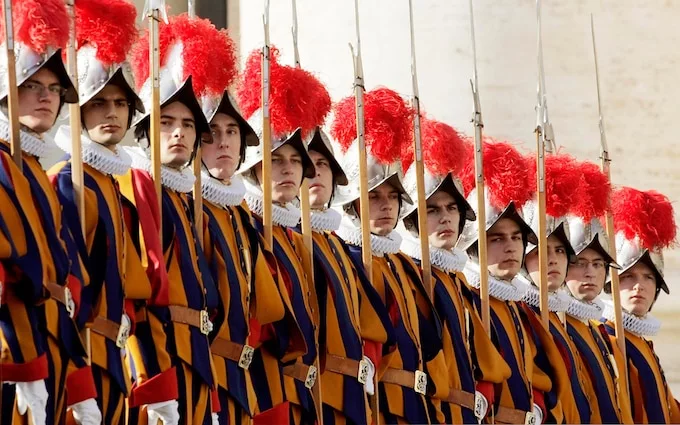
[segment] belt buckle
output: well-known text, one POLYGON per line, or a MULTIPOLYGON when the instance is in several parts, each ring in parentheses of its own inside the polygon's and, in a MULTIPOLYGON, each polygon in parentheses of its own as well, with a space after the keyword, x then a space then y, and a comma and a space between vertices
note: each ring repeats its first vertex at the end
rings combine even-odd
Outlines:
POLYGON ((307 374, 305 380, 305 387, 309 389, 311 389, 314 385, 316 381, 317 377, 317 369, 315 366, 311 365, 312 366, 309 366, 307 374))
POLYGON ((65 307, 70 317, 72 318, 74 317, 75 309, 75 303, 71 292, 69 288, 65 286, 63 287, 64 291, 64 299, 65 307))
POLYGON ((527 412, 525 416, 525 420, 524 424, 527 425, 536 425, 536 417, 534 413, 532 412, 527 412))
POLYGON ((414 390, 418 393, 422 395, 426 394, 427 385, 428 377, 427 379, 427 374, 421 371, 417 370, 416 369, 415 374, 414 390))
POLYGON ((213 327, 213 325, 209 318, 209 313, 205 310, 201 310, 200 313, 200 332, 205 335, 207 335, 212 331, 213 327))
POLYGON ((481 421, 484 417, 486 413, 486 409, 483 397, 480 393, 476 392, 475 394, 474 409, 474 414, 477 419, 481 424, 481 421))
POLYGON ((254 352, 254 348, 248 345, 244 345, 238 362, 238 366, 245 370, 248 370, 251 363, 253 359, 254 352))
POLYGON ((359 363, 359 367, 357 377, 358 382, 365 385, 367 381, 369 372, 369 366, 368 362, 364 359, 362 359, 359 363))
POLYGON ((116 342, 117 347, 124 348, 129 337, 130 331, 129 319, 125 313, 122 318, 117 337, 116 342))

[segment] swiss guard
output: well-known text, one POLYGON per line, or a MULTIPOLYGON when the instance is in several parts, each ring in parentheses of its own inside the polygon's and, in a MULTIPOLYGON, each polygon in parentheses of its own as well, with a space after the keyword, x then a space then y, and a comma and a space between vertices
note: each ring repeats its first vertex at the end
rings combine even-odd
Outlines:
POLYGON ((568 221, 570 242, 575 251, 576 258, 568 267, 566 285, 572 298, 566 312, 566 323, 567 331, 585 367, 586 374, 584 383, 590 383, 590 400, 597 403, 599 412, 599 423, 633 423, 627 391, 620 391, 620 368, 625 362, 617 345, 612 343, 600 319, 604 309, 604 303, 599 297, 604 287, 610 266, 619 267, 610 255, 608 239, 601 223, 598 218, 604 215, 608 208, 611 195, 611 186, 608 178, 596 164, 584 162, 579 164, 577 172, 583 177, 583 182, 579 189, 581 193, 577 201, 571 206, 568 221))
MULTIPOLYGON (((151 287, 125 222, 121 195, 113 176, 126 173, 130 167, 130 157, 118 145, 127 132, 136 111, 143 112, 142 102, 134 92, 129 66, 124 60, 137 35, 135 23, 136 9, 132 4, 121 0, 89 0, 77 2, 75 11, 78 47, 79 83, 82 129, 80 134, 85 181, 85 234, 81 232, 81 223, 74 194, 70 160, 58 164, 50 170, 65 213, 66 222, 72 234, 78 235, 91 283, 83 292, 78 322, 90 329, 92 370, 97 388, 97 403, 105 424, 125 424, 125 400, 129 393, 130 379, 121 356, 121 349, 125 348, 135 314, 135 303, 144 303, 151 295, 151 287)), ((57 131, 55 142, 65 153, 72 154, 71 128, 62 125, 57 131)))
MULTIPOLYGON (((314 164, 316 175, 309 182, 312 233, 314 246, 314 279, 318 299, 321 322, 320 326, 319 345, 325 349, 322 353, 324 366, 321 377, 324 424, 351 424, 372 423, 372 413, 368 407, 368 395, 374 395, 375 363, 383 344, 392 343, 393 333, 388 314, 377 293, 366 279, 356 270, 343 241, 334 233, 340 225, 341 214, 331 207, 338 186, 347 186, 348 179, 336 158, 330 138, 321 127, 317 127, 308 144, 309 154, 314 164)), ((295 233, 296 247, 304 244, 301 233, 295 233)))
MULTIPOLYGON (((524 157, 509 144, 500 142, 486 142, 483 149, 486 213, 486 224, 467 220, 457 247, 466 251, 469 257, 463 271, 470 289, 469 296, 477 311, 481 308, 480 282, 480 272, 488 273, 492 341, 510 368, 511 376, 500 385, 495 387, 493 406, 490 415, 496 423, 542 423, 547 416, 544 398, 552 385, 550 379, 534 362, 536 353, 528 338, 532 338, 522 321, 520 303, 529 289, 528 284, 518 278, 524 259, 527 243, 537 244, 537 236, 521 217, 520 208, 531 198, 534 181, 528 170, 524 157), (480 270, 478 248, 478 225, 486 225, 487 245, 487 270, 480 270)), ((476 197, 474 163, 471 152, 462 174, 462 178, 468 201, 475 209, 476 197)))
POLYGON ((249 423, 257 410, 255 384, 250 373, 250 366, 255 350, 262 345, 263 330, 272 323, 283 319, 285 312, 277 284, 267 261, 260 236, 252 225, 250 213, 244 203, 245 187, 241 176, 235 173, 245 158, 246 147, 259 145, 257 134, 242 116, 236 103, 227 90, 236 72, 236 61, 233 42, 225 32, 220 32, 220 36, 211 43, 211 60, 221 64, 223 72, 212 75, 212 82, 205 92, 199 93, 204 113, 210 125, 211 141, 201 143, 202 158, 201 181, 204 211, 207 219, 204 223, 204 248, 213 278, 218 288, 220 303, 214 322, 214 330, 211 336, 211 350, 216 372, 216 382, 220 408, 218 422, 225 425, 249 423))
MULTIPOLYGON (((427 214, 427 228, 421 233, 418 227, 418 212, 416 204, 403 207, 403 221, 401 250, 420 265, 421 259, 420 237, 427 235, 434 280, 434 305, 442 321, 443 331, 443 348, 448 368, 448 394, 442 399, 429 398, 431 419, 444 423, 474 423, 484 418, 494 398, 494 385, 502 384, 510 375, 510 369, 493 345, 484 329, 479 315, 462 293, 468 291, 463 269, 468 259, 467 254, 455 246, 467 220, 476 220, 475 212, 465 198, 458 175, 463 167, 469 146, 454 128, 444 123, 423 117, 421 123, 427 214)), ((412 199, 417 199, 416 167, 413 163, 404 176, 404 186, 412 199)), ((404 159, 413 161, 412 143, 404 159)))
MULTIPOLYGON (((526 249, 525 264, 519 277, 525 280, 529 288, 525 296, 523 305, 531 342, 537 348, 537 364, 551 378, 552 388, 546 396, 546 407, 549 412, 546 422, 567 423, 600 423, 596 404, 591 402, 588 397, 591 392, 584 388, 589 384, 581 360, 558 315, 565 312, 570 304, 571 298, 564 288, 569 263, 574 261, 575 257, 569 238, 569 231, 566 215, 580 194, 578 190, 582 177, 578 172, 578 164, 572 157, 562 154, 552 154, 545 157, 546 226, 548 291, 549 333, 544 332, 544 328, 540 320, 539 269, 538 247, 530 242, 526 249)), ((531 226, 534 233, 538 233, 539 223, 539 213, 538 202, 535 197, 522 208, 524 220, 531 226)), ((536 162, 535 157, 526 157, 531 174, 535 176, 536 162)))
POLYGON ((89 414, 100 415, 93 398, 97 397, 91 370, 86 364, 87 355, 74 320, 78 312, 82 287, 87 281, 87 276, 81 265, 75 243, 63 222, 61 206, 57 195, 39 161, 49 149, 43 137, 53 126, 64 104, 78 102, 78 96, 62 61, 62 51, 68 40, 69 18, 64 2, 60 0, 16 0, 12 2, 13 12, 15 71, 17 76, 22 169, 17 167, 10 154, 10 135, 8 117, 7 57, 3 54, 0 66, 0 183, 3 209, 0 218, 3 267, 3 289, 0 293, 0 375, 3 382, 3 399, 0 424, 21 424, 31 422, 36 425, 60 423, 64 420, 67 404, 71 405, 75 416, 82 418, 89 414), (67 393, 66 384, 69 371, 73 390, 67 393))
MULTIPOLYGON (((303 137, 308 137, 325 117, 330 109, 330 98, 314 96, 315 92, 326 89, 309 72, 280 64, 277 48, 271 48, 270 82, 272 89, 269 97, 272 141, 271 182, 262 182, 263 160, 263 148, 262 144, 247 147, 244 161, 239 170, 246 186, 245 200, 252 213, 257 231, 264 235, 263 211, 263 185, 272 184, 272 224, 273 244, 271 248, 279 273, 281 294, 294 315, 297 325, 289 320, 279 321, 273 328, 272 344, 266 349, 256 351, 251 366, 260 412, 276 409, 268 414, 285 415, 287 399, 290 413, 290 424, 313 424, 320 413, 316 411, 312 390, 320 373, 318 369, 318 308, 312 301, 313 291, 298 252, 309 256, 304 246, 295 246, 292 235, 300 220, 301 211, 294 203, 304 178, 314 178, 314 165, 309 157, 303 137)), ((260 138, 263 134, 261 70, 262 52, 258 50, 249 54, 238 96, 244 115, 260 138)))
MULTIPOLYGON (((655 336, 662 324, 649 313, 661 292, 669 294, 669 289, 663 275, 663 250, 674 243, 677 231, 672 205, 667 197, 655 191, 640 191, 627 186, 614 191, 612 198, 612 212, 615 224, 617 261, 621 267, 619 276, 621 301, 625 334, 631 407, 634 423, 680 423, 680 408, 670 389, 652 343, 648 338, 655 336)), ((612 304, 606 304, 604 313, 605 325, 610 334, 614 334, 614 312, 612 304)))
MULTIPOLYGON (((166 297, 161 296, 147 309, 145 330, 133 340, 142 355, 132 358, 136 382, 142 384, 149 378, 167 383, 166 387, 155 393, 144 392, 146 400, 135 400, 134 405, 146 404, 146 415, 150 422, 161 420, 166 423, 210 423, 212 417, 211 396, 215 381, 208 336, 213 328, 211 320, 218 303, 217 291, 198 240, 190 195, 195 178, 190 166, 202 137, 209 134, 209 127, 195 93, 208 84, 210 73, 215 71, 201 59, 209 56, 211 42, 220 35, 217 29, 205 21, 190 18, 185 14, 170 18, 169 24, 160 23, 160 76, 160 142, 162 197, 162 246, 168 285, 166 297)), ((133 48, 132 64, 137 83, 143 82, 140 92, 147 114, 138 114, 135 124, 135 137, 140 147, 125 149, 132 159, 132 171, 120 179, 126 197, 137 205, 140 216, 159 217, 155 207, 157 198, 151 177, 150 138, 151 81, 149 77, 148 31, 133 48)), ((142 224, 142 244, 154 231, 145 232, 142 224)), ((156 259, 159 253, 147 249, 147 257, 156 259)), ((155 220, 147 228, 158 224, 155 220)))
POLYGON ((376 366, 380 410, 377 414, 381 424, 426 423, 437 419, 429 417, 425 395, 430 391, 437 391, 443 396, 448 394, 446 367, 441 348, 441 326, 415 264, 405 256, 399 256, 401 236, 394 230, 398 223, 401 207, 413 202, 402 186, 400 155, 405 145, 412 142, 412 112, 398 93, 386 88, 378 88, 364 94, 365 130, 368 164, 368 180, 370 223, 360 223, 360 188, 358 160, 359 156, 356 128, 354 96, 342 100, 336 105, 331 132, 344 151, 342 164, 349 181, 348 186, 340 188, 336 204, 342 205, 343 217, 337 234, 349 245, 349 251, 356 268, 363 270, 362 255, 362 248, 361 226, 371 226, 372 275, 368 278, 388 310, 394 331, 396 345, 384 345, 376 366))

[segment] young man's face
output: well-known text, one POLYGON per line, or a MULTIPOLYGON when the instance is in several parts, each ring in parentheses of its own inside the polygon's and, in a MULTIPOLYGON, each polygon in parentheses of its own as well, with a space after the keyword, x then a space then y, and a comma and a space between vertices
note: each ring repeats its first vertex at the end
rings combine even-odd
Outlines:
POLYGON ((34 74, 19 87, 18 94, 19 114, 19 122, 38 134, 42 134, 50 130, 54 124, 58 115, 61 97, 61 92, 63 89, 57 76, 50 70, 43 68, 34 74))
POLYGON ((600 294, 605 282, 607 265, 602 255, 595 250, 588 248, 579 254, 575 263, 570 264, 567 275, 566 283, 573 297, 580 301, 591 302, 600 294))
MULTIPOLYGON (((398 221, 399 213, 399 203, 400 193, 395 187, 388 183, 383 183, 369 193, 369 213, 370 221, 369 225, 371 233, 381 236, 386 236, 394 229, 398 221)), ((357 212, 360 213, 360 203, 358 199, 354 205, 357 212)))
POLYGON ((329 161, 325 156, 318 152, 310 149, 309 154, 315 167, 316 173, 315 177, 309 182, 310 204, 312 209, 322 209, 328 206, 333 192, 333 174, 329 161))
POLYGON ((210 124, 212 138, 212 143, 202 143, 202 159, 212 176, 224 180, 231 178, 238 168, 240 157, 241 137, 240 128, 236 120, 232 117, 220 112, 215 115, 210 124))
POLYGON ((429 244, 434 247, 449 250, 454 247, 458 239, 458 233, 460 218, 460 213, 456 201, 452 195, 444 191, 438 190, 426 200, 427 210, 427 232, 429 240, 429 244))
POLYGON ((639 262, 625 272, 620 275, 620 290, 622 307, 627 311, 637 316, 641 317, 648 313, 654 302, 656 287, 656 276, 652 269, 644 263, 639 262))
MULTIPOLYGON (((548 290, 553 293, 560 288, 564 282, 567 274, 568 260, 567 252, 563 242, 556 235, 550 235, 547 240, 548 266, 548 290)), ((525 261, 526 268, 530 275, 532 281, 538 286, 540 278, 539 266, 538 248, 527 254, 525 261)))
POLYGON ((123 138, 126 134, 130 111, 129 104, 124 90, 117 86, 113 85, 107 85, 81 108, 82 117, 85 128, 91 140, 105 146, 110 149, 116 146, 123 138))
POLYGON ((509 281, 513 279, 520 270, 522 263, 524 248, 522 237, 522 233, 519 226, 514 220, 507 218, 502 218, 495 223, 487 232, 487 255, 488 271, 494 276, 499 279, 509 281))
POLYGON ((182 103, 178 102, 174 102, 161 109, 160 127, 161 139, 161 164, 179 169, 186 165, 190 160, 196 138, 196 127, 194 115, 188 107, 182 103))
MULTIPOLYGON (((297 197, 303 176, 303 167, 302 158, 298 150, 288 144, 286 144, 276 149, 272 154, 272 201, 278 204, 285 204, 291 201, 297 197)), ((260 162, 255 168, 256 176, 262 187, 264 183, 262 177, 262 167, 260 162)))

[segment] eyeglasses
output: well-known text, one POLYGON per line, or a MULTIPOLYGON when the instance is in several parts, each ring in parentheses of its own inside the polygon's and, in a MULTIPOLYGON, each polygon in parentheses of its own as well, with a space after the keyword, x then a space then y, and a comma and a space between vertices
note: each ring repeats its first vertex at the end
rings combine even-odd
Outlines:
POLYGON ((38 82, 32 81, 26 81, 19 87, 41 96, 47 92, 52 95, 62 97, 67 93, 67 89, 58 84, 53 84, 46 86, 38 82))
POLYGON ((572 267, 580 269, 585 269, 590 265, 596 270, 600 270, 607 267, 607 263, 603 260, 595 260, 591 261, 583 259, 580 259, 570 265, 572 267))

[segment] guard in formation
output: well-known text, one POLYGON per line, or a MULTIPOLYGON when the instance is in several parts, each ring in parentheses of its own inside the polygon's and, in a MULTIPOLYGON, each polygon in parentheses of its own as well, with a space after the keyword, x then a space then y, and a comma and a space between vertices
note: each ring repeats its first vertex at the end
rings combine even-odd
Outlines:
POLYGON ((239 77, 234 41, 208 21, 179 14, 160 24, 159 105, 153 105, 148 32, 137 34, 135 8, 126 0, 78 0, 75 5, 78 83, 75 87, 66 71, 62 53, 68 39, 69 16, 62 0, 13 0, 14 31, 21 163, 12 159, 6 59, 0 83, 0 376, 2 384, 1 424, 253 424, 550 423, 675 423, 680 414, 650 340, 661 324, 649 314, 660 293, 670 291, 663 274, 662 250, 675 243, 676 229, 671 202, 662 194, 625 187, 614 190, 598 167, 559 153, 546 157, 547 234, 538 234, 538 208, 534 162, 507 143, 487 140, 483 147, 486 223, 478 223, 473 147, 456 129, 424 115, 421 123, 426 211, 419 211, 413 148, 413 110, 397 92, 381 86, 364 94, 364 133, 358 136, 354 95, 333 104, 324 85, 309 71, 281 63, 278 49, 270 48, 268 119, 264 119, 261 51, 250 54, 239 77), (39 161, 49 149, 47 137, 65 103, 80 105, 80 126, 56 128, 54 142, 66 155, 46 173, 39 161), (617 348, 613 303, 600 299, 601 291, 611 293, 610 266, 619 269, 626 356, 617 348), (547 243, 549 328, 540 322, 538 238, 547 243), (609 247, 599 219, 611 206, 616 227, 616 247, 609 247), (481 275, 488 275, 491 328, 482 325, 481 275), (72 180, 75 158, 84 164, 83 208, 72 180), (428 244, 433 282, 422 282, 421 240, 428 244), (486 228, 487 264, 479 265, 478 228, 486 228), (360 182, 359 143, 366 146, 367 180, 360 182), (159 143, 161 172, 154 176, 151 143, 159 143), (264 194, 272 192, 272 223, 264 222, 264 194), (159 140, 151 132, 153 107, 160 108, 159 140), (271 136, 271 164, 265 164, 262 139, 271 136), (363 263, 362 250, 371 250, 370 274, 363 263), (362 228, 370 229, 370 248, 362 245, 362 228), (119 146, 131 128, 135 145, 119 146), (368 205, 362 205, 361 184, 366 184, 368 205), (369 223, 361 223, 361 208, 368 208, 369 223), (427 228, 420 229, 418 215, 425 213, 427 228), (72 141, 80 137, 80 151, 74 151, 72 141), (273 244, 265 239, 272 224, 273 244))

